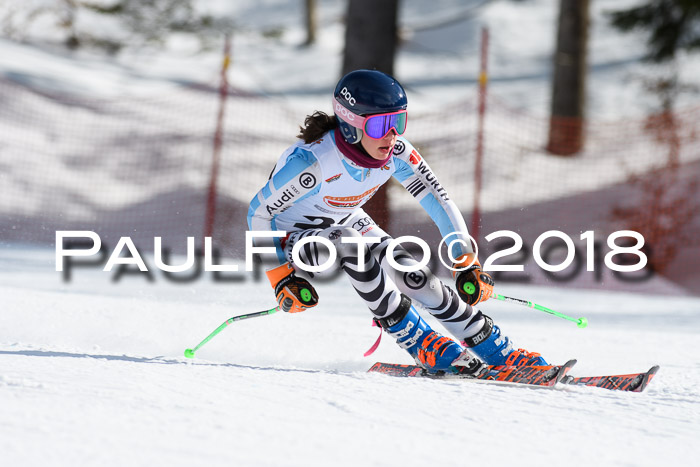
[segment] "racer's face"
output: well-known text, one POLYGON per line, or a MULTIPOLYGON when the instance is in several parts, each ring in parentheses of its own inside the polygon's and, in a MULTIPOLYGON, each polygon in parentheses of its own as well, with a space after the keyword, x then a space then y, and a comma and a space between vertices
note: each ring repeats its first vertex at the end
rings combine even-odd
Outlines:
POLYGON ((395 131, 393 129, 381 139, 374 139, 367 137, 363 137, 360 143, 367 153, 373 158, 377 160, 384 160, 388 157, 396 142, 398 137, 395 131))

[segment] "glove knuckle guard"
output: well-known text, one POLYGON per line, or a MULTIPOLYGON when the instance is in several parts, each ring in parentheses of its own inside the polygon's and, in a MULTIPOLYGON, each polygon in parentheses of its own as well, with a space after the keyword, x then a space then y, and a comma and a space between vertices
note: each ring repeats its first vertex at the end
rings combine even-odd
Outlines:
POLYGON ((272 270, 266 272, 274 291, 281 309, 286 312, 290 312, 294 313, 303 311, 318 304, 318 296, 314 288, 306 279, 297 277, 294 273, 294 269, 289 262, 272 270))
POLYGON ((479 266, 463 272, 457 275, 457 291, 461 299, 470 305, 473 306, 484 300, 490 298, 495 283, 490 275, 482 271, 479 266))

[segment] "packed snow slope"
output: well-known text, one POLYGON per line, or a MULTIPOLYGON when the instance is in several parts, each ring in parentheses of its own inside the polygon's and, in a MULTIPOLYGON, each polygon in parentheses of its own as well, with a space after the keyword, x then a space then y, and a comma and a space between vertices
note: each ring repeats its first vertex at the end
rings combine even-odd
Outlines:
POLYGON ((293 315, 280 313, 233 324, 197 352, 195 360, 184 359, 183 350, 193 346, 229 317, 270 307, 274 300, 268 284, 242 272, 237 282, 215 283, 210 275, 180 285, 167 282, 159 271, 153 271, 153 283, 132 274, 113 282, 113 276, 96 268, 74 270, 69 283, 55 270, 53 250, 2 246, 0 250, 0 466, 107 466, 198 465, 221 466, 340 465, 693 465, 700 454, 700 355, 696 349, 700 324, 700 300, 506 285, 500 293, 528 298, 574 316, 586 316, 591 324, 584 331, 568 322, 524 308, 491 301, 482 306, 520 346, 539 351, 554 363, 577 357, 573 375, 642 371, 657 363, 662 368, 645 393, 620 393, 594 388, 529 389, 455 381, 404 379, 365 373, 375 360, 410 363, 410 358, 387 337, 371 358, 361 357, 377 336, 368 312, 344 279, 318 286, 321 302, 316 309, 293 315))

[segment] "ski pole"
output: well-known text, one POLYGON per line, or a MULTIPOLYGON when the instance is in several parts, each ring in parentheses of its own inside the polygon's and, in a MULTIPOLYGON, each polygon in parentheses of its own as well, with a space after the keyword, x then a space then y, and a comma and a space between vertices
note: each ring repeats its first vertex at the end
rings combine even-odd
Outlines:
POLYGON ((256 317, 274 314, 279 311, 279 307, 275 307, 268 310, 241 315, 230 318, 223 323, 195 347, 185 349, 184 354, 186 358, 193 358, 196 351, 219 333, 230 324, 234 322, 256 317))
POLYGON ((558 317, 571 321, 576 323, 578 328, 585 328, 588 323, 587 319, 584 317, 578 318, 574 318, 548 308, 534 303, 532 302, 520 299, 501 295, 495 293, 491 296, 499 300, 513 303, 528 307, 551 314, 558 317))

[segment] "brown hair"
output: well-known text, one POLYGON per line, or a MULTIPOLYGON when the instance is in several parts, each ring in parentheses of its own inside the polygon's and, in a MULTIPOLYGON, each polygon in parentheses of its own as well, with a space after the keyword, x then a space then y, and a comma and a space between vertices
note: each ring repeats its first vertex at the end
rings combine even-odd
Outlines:
POLYGON ((305 143, 309 144, 319 139, 324 134, 329 131, 338 127, 338 122, 335 115, 329 115, 320 111, 316 111, 311 115, 307 116, 304 122, 304 126, 300 128, 300 132, 297 137, 304 140, 305 143))

